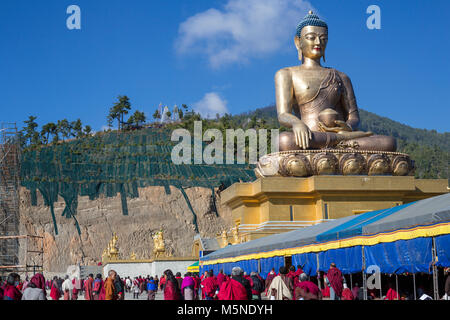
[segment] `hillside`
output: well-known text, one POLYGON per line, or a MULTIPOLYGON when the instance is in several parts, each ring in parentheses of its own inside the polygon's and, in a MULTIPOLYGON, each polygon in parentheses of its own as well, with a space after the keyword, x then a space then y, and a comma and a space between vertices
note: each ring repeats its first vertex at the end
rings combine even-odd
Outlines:
POLYGON ((123 216, 128 214, 128 199, 140 198, 140 189, 153 186, 164 187, 167 195, 171 194, 171 186, 177 188, 183 196, 193 216, 192 221, 194 228, 198 230, 196 214, 191 205, 185 189, 193 187, 210 188, 211 202, 215 207, 215 195, 214 188, 225 188, 238 181, 252 181, 255 177, 252 167, 248 165, 203 165, 175 165, 171 160, 171 150, 175 143, 170 141, 171 131, 167 128, 146 128, 129 132, 120 132, 114 131, 47 146, 30 147, 24 150, 21 161, 21 184, 30 191, 30 205, 37 205, 37 190, 41 194, 46 205, 50 207, 55 233, 59 234, 53 205, 62 197, 66 205, 62 215, 68 218, 73 218, 79 233, 81 233, 76 217, 79 196, 88 196, 91 201, 97 199, 102 195, 111 198, 120 195, 123 216))

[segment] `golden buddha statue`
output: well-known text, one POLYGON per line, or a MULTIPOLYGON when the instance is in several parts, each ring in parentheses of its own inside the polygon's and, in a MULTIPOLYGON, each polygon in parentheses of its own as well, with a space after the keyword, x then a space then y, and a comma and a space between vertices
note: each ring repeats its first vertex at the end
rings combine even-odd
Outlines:
POLYGON ((153 254, 154 258, 157 258, 163 256, 167 256, 166 250, 164 242, 163 232, 161 229, 160 231, 155 233, 152 237, 154 242, 153 254))
POLYGON ((118 237, 117 237, 116 233, 114 233, 109 245, 109 255, 110 259, 118 259, 119 253, 117 246, 118 237))
POLYGON ((239 231, 237 226, 236 226, 231 230, 232 232, 233 240, 233 244, 237 244, 240 243, 239 231))
POLYGON ((396 152, 396 142, 394 138, 357 130, 360 121, 358 109, 351 81, 347 75, 332 68, 322 67, 321 59, 325 60, 325 51, 328 39, 328 25, 311 11, 298 25, 294 40, 301 65, 281 69, 275 74, 276 104, 279 123, 293 130, 281 133, 279 137, 279 151, 259 158, 255 172, 258 177, 278 176, 295 177, 307 177, 313 175, 408 175, 413 173, 414 165, 408 155, 396 152))
POLYGON ((224 247, 228 245, 228 237, 226 229, 225 231, 224 229, 220 235, 221 239, 221 247, 224 247))
POLYGON ((334 69, 321 66, 320 60, 325 58, 325 51, 328 39, 328 25, 310 10, 308 15, 299 23, 294 41, 302 65, 284 68, 278 71, 275 76, 276 94, 276 100, 278 119, 281 125, 292 128, 292 132, 285 132, 280 135, 280 151, 307 149, 320 149, 341 146, 349 146, 363 150, 396 151, 396 141, 391 137, 375 135, 369 132, 356 131, 360 121, 358 109, 350 78, 345 74, 334 69))

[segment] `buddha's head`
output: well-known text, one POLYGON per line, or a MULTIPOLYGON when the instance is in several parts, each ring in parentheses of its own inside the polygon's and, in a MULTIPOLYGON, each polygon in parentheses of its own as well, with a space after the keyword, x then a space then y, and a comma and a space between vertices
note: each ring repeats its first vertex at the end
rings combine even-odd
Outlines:
POLYGON ((325 51, 328 39, 328 25, 310 10, 308 14, 298 25, 296 35, 294 39, 295 44, 298 51, 299 60, 303 61, 303 58, 306 57, 315 60, 319 60, 323 57, 325 62, 325 51))

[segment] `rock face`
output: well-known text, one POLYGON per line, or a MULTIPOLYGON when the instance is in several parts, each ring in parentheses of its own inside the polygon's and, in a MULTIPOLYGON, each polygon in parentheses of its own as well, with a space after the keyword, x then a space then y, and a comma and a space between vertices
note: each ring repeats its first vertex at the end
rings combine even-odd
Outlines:
MULTIPOLYGON (((107 246, 114 232, 117 232, 120 258, 129 259, 130 255, 134 250, 137 259, 150 259, 153 248, 152 233, 163 229, 166 248, 174 256, 192 256, 192 250, 193 238, 196 233, 192 214, 181 192, 176 188, 170 187, 171 193, 167 195, 163 187, 149 187, 139 189, 139 197, 134 199, 127 199, 129 216, 122 215, 122 211, 120 195, 110 198, 102 196, 95 200, 91 200, 87 197, 79 197, 78 202, 77 218, 82 234, 78 235, 74 219, 68 219, 61 216, 65 206, 63 199, 59 198, 55 205, 55 213, 59 234, 55 235, 50 209, 44 205, 43 197, 37 192, 38 206, 31 206, 30 192, 23 187, 20 191, 20 234, 28 234, 44 236, 44 270, 51 272, 65 272, 68 265, 78 264, 85 265, 97 265, 101 260, 102 252, 107 246)), ((215 237, 220 231, 230 229, 232 221, 230 209, 220 206, 220 195, 216 194, 216 205, 218 216, 211 208, 211 189, 195 187, 184 189, 196 214, 199 233, 203 237, 215 237)), ((24 258, 24 248, 20 247, 20 258, 22 262, 24 258)))

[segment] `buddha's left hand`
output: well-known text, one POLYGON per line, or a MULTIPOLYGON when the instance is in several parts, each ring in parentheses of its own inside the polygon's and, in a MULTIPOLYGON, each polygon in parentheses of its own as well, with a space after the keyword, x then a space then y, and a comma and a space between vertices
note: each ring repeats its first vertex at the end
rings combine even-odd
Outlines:
POLYGON ((319 121, 318 124, 320 131, 325 132, 336 132, 334 133, 343 132, 341 131, 349 132, 353 131, 350 125, 348 125, 345 121, 339 120, 335 120, 335 125, 336 123, 337 127, 327 127, 324 123, 319 121))

